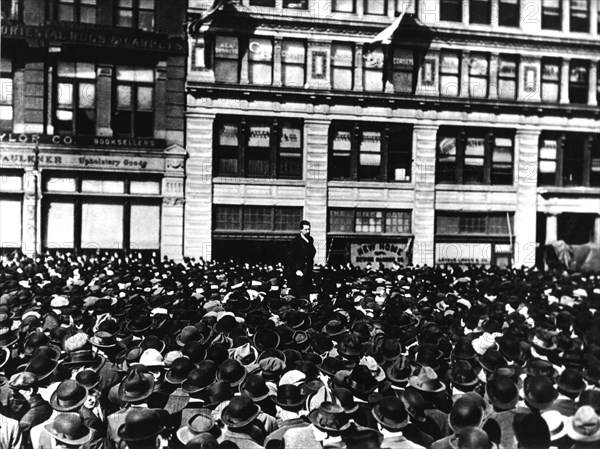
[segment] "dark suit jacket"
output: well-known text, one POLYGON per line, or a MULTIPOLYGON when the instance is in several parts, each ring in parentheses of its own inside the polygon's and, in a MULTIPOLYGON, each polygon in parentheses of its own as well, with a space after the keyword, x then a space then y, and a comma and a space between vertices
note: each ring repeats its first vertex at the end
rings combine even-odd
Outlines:
POLYGON ((34 394, 29 400, 29 407, 27 411, 20 419, 20 427, 27 435, 31 428, 49 419, 52 415, 53 410, 49 403, 42 398, 40 394, 34 394))
POLYGON ((312 273, 316 250, 314 246, 314 239, 310 236, 307 237, 308 241, 307 243, 300 234, 297 234, 292 241, 290 245, 288 259, 288 266, 291 274, 295 276, 296 271, 299 270, 303 272, 306 277, 307 273, 310 277, 312 273))

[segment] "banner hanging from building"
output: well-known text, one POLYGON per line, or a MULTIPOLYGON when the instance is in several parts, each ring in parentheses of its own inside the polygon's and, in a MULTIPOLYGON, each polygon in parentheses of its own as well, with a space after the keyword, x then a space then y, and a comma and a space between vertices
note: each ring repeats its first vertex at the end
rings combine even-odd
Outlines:
POLYGON ((377 268, 381 263, 386 268, 390 268, 395 264, 404 267, 408 265, 407 244, 396 242, 380 242, 376 243, 370 242, 368 243, 352 243, 350 246, 351 259, 350 261, 352 265, 367 269, 367 265, 377 268))

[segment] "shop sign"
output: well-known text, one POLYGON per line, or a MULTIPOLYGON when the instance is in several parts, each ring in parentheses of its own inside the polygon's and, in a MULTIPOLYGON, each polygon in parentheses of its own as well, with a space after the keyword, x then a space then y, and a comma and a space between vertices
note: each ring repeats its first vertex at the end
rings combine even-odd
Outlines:
POLYGON ((381 263, 384 267, 389 268, 394 264, 402 266, 406 266, 408 261, 406 251, 406 244, 397 242, 381 242, 377 243, 354 243, 350 244, 351 264, 365 269, 369 265, 376 267, 381 263))
POLYGON ((51 144, 71 146, 117 147, 120 148, 162 148, 166 147, 166 141, 161 139, 141 138, 120 138, 112 137, 90 136, 54 135, 26 134, 0 133, 0 143, 30 143, 51 144))
POLYGON ((492 245, 488 243, 436 243, 435 248, 435 263, 440 264, 467 264, 490 265, 492 258, 492 245))
POLYGON ((46 43, 62 42, 74 44, 88 44, 114 48, 154 51, 164 51, 181 53, 185 50, 183 38, 147 33, 120 30, 115 32, 115 28, 105 29, 92 28, 88 29, 75 29, 55 24, 43 26, 37 26, 3 23, 1 27, 1 37, 6 38, 28 39, 46 43))
MULTIPOLYGON (((41 168, 63 168, 84 169, 133 170, 156 171, 164 171, 165 166, 164 159, 158 158, 112 155, 86 155, 86 156, 70 154, 53 154, 43 153, 38 156, 38 162, 41 168)), ((5 168, 16 168, 25 165, 33 165, 35 162, 35 155, 31 153, 3 151, 0 154, 0 167, 5 168)))

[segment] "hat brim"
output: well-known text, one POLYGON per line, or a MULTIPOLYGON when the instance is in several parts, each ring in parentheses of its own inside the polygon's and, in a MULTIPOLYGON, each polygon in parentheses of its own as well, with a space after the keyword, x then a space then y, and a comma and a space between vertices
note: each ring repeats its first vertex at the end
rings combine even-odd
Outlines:
POLYGON ((142 401, 146 399, 153 393, 154 389, 154 380, 153 376, 146 375, 146 377, 149 382, 149 388, 137 396, 133 397, 134 396, 128 396, 125 392, 124 383, 120 383, 118 390, 118 395, 119 399, 125 402, 129 403, 142 401))
POLYGON ((56 391, 52 394, 49 402, 52 408, 57 411, 62 412, 69 412, 78 410, 85 402, 88 396, 86 388, 82 386, 85 392, 82 398, 76 403, 72 405, 66 407, 62 406, 58 403, 58 396, 56 391))
POLYGON ((194 438, 201 434, 193 432, 188 426, 181 428, 176 431, 176 435, 179 441, 185 445, 189 442, 194 438))
POLYGON ((250 416, 243 420, 237 421, 230 416, 228 410, 229 405, 223 409, 221 416, 221 420, 227 427, 232 429, 239 428, 243 427, 247 425, 257 418, 260 413, 261 408, 253 402, 252 405, 255 409, 254 411, 250 416))
POLYGON ((391 422, 382 416, 380 412, 380 406, 379 404, 372 408, 372 414, 376 421, 381 424, 381 425, 391 429, 401 429, 407 426, 409 423, 408 415, 402 422, 391 422))
POLYGON ((499 401, 489 394, 488 390, 486 387, 485 397, 494 407, 502 411, 506 411, 512 409, 517 405, 519 400, 518 390, 516 395, 512 398, 511 402, 503 403, 499 401))
POLYGON ((600 427, 597 431, 590 435, 584 435, 576 431, 573 425, 573 421, 574 417, 569 417, 565 423, 565 427, 566 433, 571 440, 578 442, 584 442, 586 443, 591 442, 595 442, 600 441, 600 427))
POLYGON ((328 432, 341 432, 348 429, 351 425, 351 422, 349 421, 345 424, 339 428, 334 428, 322 426, 315 418, 319 411, 320 410, 316 409, 310 412, 308 416, 309 421, 316 427, 320 430, 328 432))
MULTIPOLYGON (((45 373, 40 375, 41 374, 33 373, 37 375, 38 382, 42 381, 46 379, 56 371, 59 365, 60 364, 56 361, 51 359, 54 364, 54 367, 49 371, 45 373)), ((30 364, 24 364, 18 367, 17 366, 16 372, 21 372, 26 371, 33 372, 29 370, 30 364)))
POLYGON ((75 440, 69 439, 55 433, 53 426, 53 423, 49 423, 44 426, 45 430, 55 439, 70 446, 72 445, 75 446, 84 444, 89 442, 92 438, 92 433, 91 429, 86 426, 87 430, 86 435, 80 438, 75 440))
POLYGON ((440 383, 440 387, 434 390, 423 388, 418 382, 418 377, 416 376, 411 376, 408 381, 410 385, 421 392, 429 393, 434 394, 440 393, 446 389, 446 385, 442 382, 438 381, 440 383))
POLYGON ((273 396, 271 399, 275 404, 285 409, 292 409, 301 407, 304 405, 306 398, 302 397, 298 402, 292 403, 288 403, 280 402, 277 397, 273 396))
POLYGON ((153 430, 147 434, 142 436, 138 436, 134 437, 127 434, 125 424, 122 424, 118 429, 118 435, 122 440, 126 442, 130 441, 132 442, 139 441, 143 441, 150 438, 155 437, 165 430, 165 425, 163 425, 157 429, 153 430))
POLYGON ((66 359, 59 363, 62 367, 67 367, 86 366, 90 364, 89 369, 98 372, 106 362, 106 358, 100 354, 96 354, 93 359, 88 360, 76 361, 70 361, 66 359))

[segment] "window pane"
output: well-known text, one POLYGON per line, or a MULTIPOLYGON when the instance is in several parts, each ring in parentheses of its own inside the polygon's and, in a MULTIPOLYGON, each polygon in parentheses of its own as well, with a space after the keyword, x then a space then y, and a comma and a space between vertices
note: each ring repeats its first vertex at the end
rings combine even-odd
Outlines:
POLYGON ((154 12, 148 11, 139 11, 139 19, 138 28, 142 30, 151 31, 154 29, 154 12))
POLYGON ((117 67, 116 72, 116 79, 122 81, 134 81, 135 79, 135 69, 130 67, 117 67))
POLYGON ((238 65, 237 61, 220 60, 215 62, 215 79, 217 82, 228 83, 238 83, 238 65))
POLYGON ((294 126, 290 124, 282 124, 281 129, 280 137, 279 148, 287 148, 300 149, 302 140, 301 136, 302 130, 300 127, 294 126))
POLYGON ((360 145, 360 150, 359 161, 360 165, 369 166, 374 166, 379 167, 381 160, 381 132, 363 132, 362 139, 360 145))
POLYGON ((84 63, 76 63, 76 74, 77 78, 90 79, 96 79, 96 73, 94 64, 84 63))
POLYGON ((118 11, 117 24, 118 26, 127 27, 132 27, 133 25, 133 12, 130 10, 126 10, 122 9, 118 11))
POLYGON ((255 147, 268 148, 270 145, 270 138, 271 130, 270 126, 251 126, 249 134, 248 145, 250 147, 255 147))
POLYGON ((242 230, 241 215, 241 208, 238 206, 224 206, 220 205, 215 207, 215 229, 220 230, 242 230))
POLYGON ((269 207, 250 206, 243 209, 243 226, 244 230, 272 230, 273 226, 272 221, 272 217, 273 209, 269 207))
POLYGON ((81 244, 83 248, 105 248, 118 249, 123 248, 123 206, 114 204, 104 204, 82 203, 81 230, 81 244))
POLYGON ((308 0, 283 0, 283 6, 284 8, 297 9, 307 9, 308 5, 308 0))
POLYGON ((277 231, 292 231, 297 230, 298 224, 302 219, 302 208, 284 208, 275 208, 275 224, 274 229, 277 231))
POLYGON ((333 209, 329 211, 329 224, 330 232, 354 232, 354 210, 333 209))
POLYGON ((46 191, 51 192, 76 192, 76 178, 49 177, 46 182, 46 191))
POLYGON ((364 211, 356 210, 356 221, 355 232, 367 232, 371 233, 376 232, 383 232, 383 211, 364 211))
POLYGON ((237 37, 223 36, 216 36, 215 41, 215 57, 218 58, 229 59, 233 59, 237 60, 239 53, 239 46, 237 37))
POLYGON ((21 247, 22 240, 21 235, 21 225, 22 221, 21 200, 6 200, 2 199, 0 202, 0 247, 21 247))
POLYGON ((153 87, 137 87, 137 110, 153 110, 153 87))
POLYGON ((74 247, 74 203, 51 202, 48 207, 46 223, 47 223, 46 230, 45 246, 49 248, 70 248, 74 247))
POLYGON ((383 15, 387 13, 386 8, 387 0, 364 0, 364 10, 366 14, 372 14, 383 15))
POLYGON ((22 190, 22 177, 17 175, 14 176, 10 175, 0 175, 0 192, 13 192, 22 190))
POLYGON ((160 246, 160 206, 154 205, 131 205, 130 226, 130 247, 132 250, 141 249, 158 249, 160 246))
POLYGON ((117 107, 120 109, 131 109, 132 105, 132 86, 117 86, 117 107))
POLYGON ((154 9, 155 5, 155 1, 153 0, 140 0, 139 7, 140 5, 140 9, 154 9))
POLYGON ((160 194, 160 182, 152 181, 130 181, 130 194, 160 194))
POLYGON ((57 101, 59 105, 64 106, 73 106, 73 85, 69 83, 59 83, 58 86, 57 101))
POLYGON ((353 12, 354 10, 354 0, 333 0, 332 10, 334 11, 341 12, 353 12))
POLYGON ((0 80, 0 104, 8 105, 12 106, 13 100, 13 82, 12 78, 8 78, 2 77, 0 80))
POLYGON ((249 61, 272 61, 273 48, 272 43, 269 39, 258 39, 254 38, 250 40, 249 47, 249 61))
POLYGON ((410 212, 400 211, 386 211, 386 224, 385 233, 411 233, 411 217, 410 212))
POLYGON ((82 192, 105 193, 125 193, 124 181, 114 180, 103 180, 83 179, 81 187, 82 192))
POLYGON ((74 6, 72 5, 60 4, 59 6, 58 17, 59 21, 67 21, 71 22, 74 21, 74 6))
POLYGON ((95 104, 95 84, 81 83, 79 86, 79 98, 78 100, 80 108, 94 108, 95 104))
POLYGON ((234 124, 221 124, 219 131, 219 145, 224 146, 231 146, 238 147, 238 126, 234 124))

